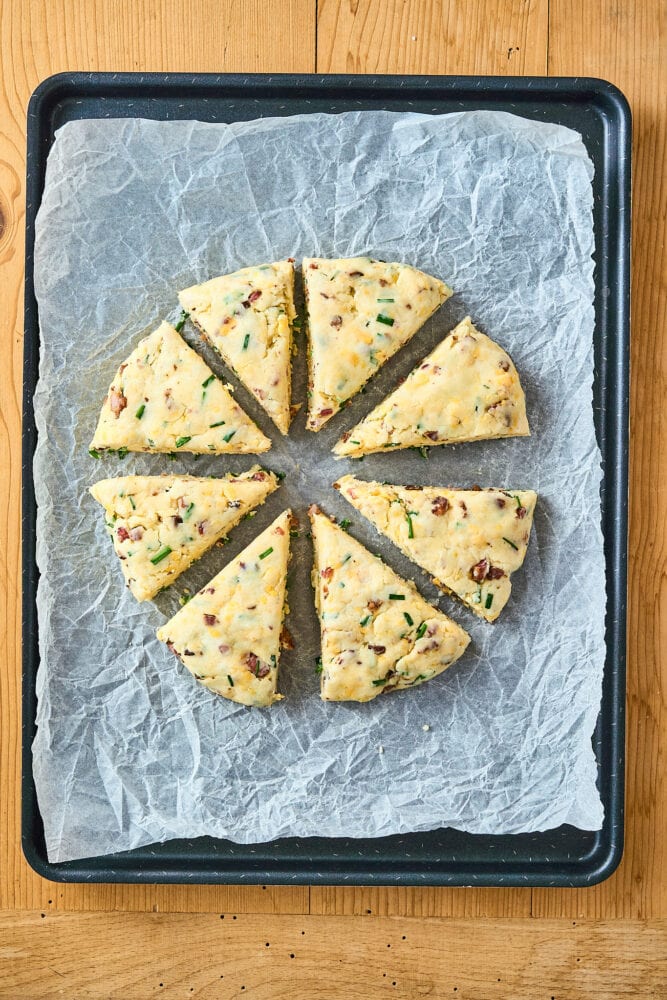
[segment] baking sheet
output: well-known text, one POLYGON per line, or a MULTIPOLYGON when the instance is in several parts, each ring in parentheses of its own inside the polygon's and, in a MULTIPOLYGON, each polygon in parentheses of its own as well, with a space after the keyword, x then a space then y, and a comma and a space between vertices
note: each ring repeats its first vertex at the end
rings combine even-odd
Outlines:
MULTIPOLYGON (((433 117, 377 113, 285 119, 226 127, 138 121, 73 123, 60 132, 50 159, 36 247, 36 280, 42 331, 42 376, 35 401, 40 437, 35 469, 39 512, 41 661, 34 769, 50 860, 66 860, 179 836, 215 835, 248 842, 295 834, 368 836, 449 825, 481 833, 544 829, 566 822, 596 830, 602 819, 590 739, 598 709, 603 658, 604 569, 599 521, 599 459, 592 424, 592 277, 591 166, 578 135, 567 129, 488 112, 433 117), (115 474, 113 461, 94 468, 85 451, 109 377, 136 338, 175 308, 174 289, 221 271, 282 255, 359 253, 409 261, 446 279, 458 294, 350 407, 317 436, 304 433, 301 415, 288 442, 276 442, 265 463, 288 474, 282 489, 222 552, 215 550, 180 582, 184 587, 202 584, 288 501, 301 514, 311 500, 354 521, 353 532, 406 575, 411 569, 327 485, 349 468, 363 476, 419 482, 535 487, 542 494, 530 551, 510 605, 495 628, 476 621, 443 597, 438 603, 473 634, 472 650, 448 674, 417 691, 362 706, 323 706, 317 697, 315 625, 308 583, 310 549, 305 537, 295 544, 290 624, 298 648, 283 660, 282 687, 289 700, 267 714, 243 712, 200 691, 152 636, 153 628, 177 607, 175 594, 163 595, 158 608, 136 605, 123 589, 98 517, 84 489, 98 475, 115 474), (527 391, 532 439, 433 449, 428 463, 415 454, 333 463, 328 447, 466 312, 513 354, 527 391)), ((247 468, 247 460, 178 460, 171 468, 205 473, 247 468)), ((160 459, 128 456, 119 471, 160 471, 166 466, 160 459)), ((416 572, 417 584, 429 599, 437 592, 416 572)), ((241 389, 237 398, 270 430, 241 389)), ((294 380, 303 399, 302 370, 294 380)))

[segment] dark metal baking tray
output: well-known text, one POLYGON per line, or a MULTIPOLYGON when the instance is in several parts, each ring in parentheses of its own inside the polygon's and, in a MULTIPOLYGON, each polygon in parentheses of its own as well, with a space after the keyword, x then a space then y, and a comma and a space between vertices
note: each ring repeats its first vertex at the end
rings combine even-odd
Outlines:
POLYGON ((28 109, 23 454, 23 731, 22 842, 27 861, 44 877, 60 881, 127 882, 576 886, 594 884, 609 876, 620 862, 623 844, 625 646, 626 615, 631 114, 624 96, 610 84, 596 79, 279 75, 121 74, 76 73, 52 76, 34 92, 28 109), (596 430, 603 458, 602 517, 607 573, 606 658, 601 709, 594 738, 605 818, 602 830, 587 833, 566 825, 549 832, 507 836, 470 835, 449 829, 377 839, 286 839, 254 846, 208 838, 172 841, 118 854, 59 864, 48 863, 32 772, 31 745, 35 734, 36 676, 39 660, 36 603, 38 575, 35 559, 36 504, 31 467, 36 438, 32 400, 38 373, 38 315, 32 280, 35 217, 43 189, 47 156, 57 128, 74 118, 137 117, 225 122, 299 113, 375 109, 437 113, 481 108, 505 110, 530 118, 566 124, 580 132, 594 164, 595 302, 596 306, 594 408, 596 430))

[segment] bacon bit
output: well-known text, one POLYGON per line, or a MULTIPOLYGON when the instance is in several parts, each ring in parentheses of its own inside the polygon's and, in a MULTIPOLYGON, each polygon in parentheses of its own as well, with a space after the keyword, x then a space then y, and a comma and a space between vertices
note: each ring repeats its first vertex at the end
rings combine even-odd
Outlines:
POLYGON ((242 300, 241 304, 245 310, 250 308, 250 304, 249 300, 242 300))
POLYGON ((168 640, 166 643, 167 647, 171 653, 172 653, 177 656, 179 655, 175 648, 174 644, 172 641, 168 640))
POLYGON ((320 295, 323 297, 328 300, 330 297, 327 293, 321 292, 320 291, 320 295))
POLYGON ((168 410, 172 411, 175 407, 175 402, 172 397, 171 393, 171 389, 167 389, 164 391, 165 403, 168 410))
POLYGON ((502 569, 498 567, 490 566, 487 575, 487 579, 493 580, 502 578, 506 575, 502 569))
POLYGON ((504 508, 506 504, 505 500, 503 498, 497 497, 496 499, 496 503, 500 508, 504 508))
POLYGON ((488 559, 484 558, 473 566, 470 571, 472 577, 475 582, 480 583, 485 580, 489 571, 490 567, 488 559))
POLYGON ((370 645, 369 643, 368 648, 374 652, 378 655, 385 653, 387 647, 380 645, 370 645))
POLYGON ((175 527, 183 523, 183 518, 178 515, 173 515, 172 518, 174 526, 175 527))
POLYGON ((320 410, 318 416, 323 417, 329 416, 333 414, 333 409, 331 408, 327 408, 320 410))
POLYGON ((250 303, 257 301, 262 294, 262 290, 256 289, 249 294, 248 299, 250 303))
POLYGON ((434 639, 428 643, 422 646, 417 650, 418 654, 422 654, 440 648, 440 643, 434 639))
POLYGON ((338 314, 333 316, 331 320, 330 325, 335 328, 339 328, 342 324, 342 317, 338 314))
POLYGON ((478 492, 482 490, 481 486, 477 485, 473 485, 471 489, 472 489, 472 491, 478 492))
POLYGON ((315 263, 310 263, 309 265, 309 269, 319 269, 319 265, 315 263))
POLYGON ((120 526, 117 530, 117 536, 120 542, 125 541, 130 537, 128 530, 124 527, 120 526))
POLYGON ((280 643, 282 648, 289 650, 294 650, 294 641, 292 636, 286 626, 283 626, 281 630, 280 637, 280 643))
POLYGON ((141 526, 137 526, 130 530, 129 534, 129 538, 133 541, 139 541, 143 536, 144 530, 141 526))
POLYGON ((467 518, 467 507, 465 503, 466 502, 460 501, 460 506, 462 510, 462 514, 463 518, 467 518))
POLYGON ((424 488, 422 486, 410 484, 408 484, 404 487, 406 490, 415 491, 420 491, 424 488))
POLYGON ((222 655, 224 655, 231 651, 231 647, 227 644, 224 644, 224 643, 219 645, 218 650, 222 655))
POLYGON ((433 625, 428 626, 426 634, 429 638, 437 634, 438 630, 438 626, 435 624, 431 624, 433 625))
POLYGON ((199 522, 197 526, 198 533, 203 536, 205 533, 208 524, 208 520, 204 520, 199 522))
POLYGON ((332 579, 334 571, 332 567, 327 567, 321 571, 321 577, 328 581, 332 579))
POLYGON ((380 286, 385 287, 390 283, 385 279, 381 278, 380 277, 379 282, 380 286))
POLYGON ((189 505, 188 504, 183 496, 182 496, 178 498, 177 503, 178 507, 183 509, 187 507, 189 505))
POLYGON ((122 363, 119 369, 119 375, 121 375, 126 368, 127 367, 127 363, 122 363))
POLYGON ((526 518, 525 517, 527 513, 527 509, 525 507, 521 506, 517 508, 516 513, 516 517, 520 519, 526 518))
POLYGON ((210 586, 201 591, 201 593, 207 593, 214 594, 215 592, 215 588, 210 586))
POLYGON ((504 359, 500 361, 499 360, 498 365, 503 371, 508 372, 510 367, 509 362, 505 359, 504 359))
POLYGON ((486 412, 487 412, 502 421, 507 427, 511 426, 511 416, 508 404, 508 400, 502 400, 486 408, 486 412))
POLYGON ((219 623, 218 618, 212 614, 204 613, 203 616, 204 623, 208 626, 213 626, 219 623))
POLYGON ((244 661, 248 670, 259 679, 266 677, 270 671, 270 667, 266 664, 262 664, 256 654, 250 652, 245 655, 244 661))
POLYGON ((194 656, 195 654, 195 652, 188 649, 185 649, 183 655, 186 656, 194 656))
POLYGON ((279 526, 278 525, 275 529, 275 533, 283 537, 285 533, 283 529, 279 526))
POLYGON ((352 277, 356 277, 363 276, 363 272, 356 270, 355 271, 349 272, 349 276, 352 277))
POLYGON ((379 609, 382 605, 382 601, 374 600, 370 600, 367 604, 367 608, 371 611, 375 611, 379 609))
POLYGON ((450 505, 449 501, 446 497, 438 496, 432 502, 432 513, 436 516, 443 516, 449 509, 450 505))
POLYGON ((256 472, 250 477, 252 481, 264 481, 266 478, 266 473, 262 470, 256 472))
POLYGON ((118 419, 121 413, 127 406, 127 398, 120 392, 113 388, 110 390, 109 402, 110 408, 115 417, 118 419))
POLYGON ((438 441, 439 435, 437 431, 424 431, 424 436, 430 440, 434 441, 438 441))
POLYGON ((412 309, 412 305, 409 303, 407 303, 406 306, 407 309, 410 310, 412 309))

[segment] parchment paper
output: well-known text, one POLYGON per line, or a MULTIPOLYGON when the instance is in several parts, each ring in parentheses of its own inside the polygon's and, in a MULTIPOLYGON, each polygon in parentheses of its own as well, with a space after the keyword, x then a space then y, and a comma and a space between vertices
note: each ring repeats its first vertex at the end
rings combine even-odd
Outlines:
MULTIPOLYGON (((563 127, 483 111, 439 116, 371 112, 305 116, 228 125, 134 120, 79 121, 62 127, 51 152, 37 230, 35 273, 42 336, 40 379, 36 394, 40 664, 34 770, 50 861, 60 861, 206 834, 252 843, 290 835, 375 836, 447 826, 492 834, 542 830, 564 823, 597 830, 602 820, 591 737, 600 703, 605 595, 599 497, 600 461, 592 420, 593 251, 591 165, 579 135, 563 127), (355 254, 409 262, 450 282, 457 294, 347 409, 316 435, 305 432, 303 409, 285 441, 242 387, 235 395, 275 442, 263 464, 288 475, 266 505, 153 603, 138 605, 126 590, 100 512, 86 488, 99 477, 137 472, 217 474, 248 468, 253 459, 140 456, 92 461, 86 450, 112 373, 142 335, 179 313, 176 290, 222 272, 287 256, 355 254), (309 576, 312 555, 304 510, 312 502, 353 522, 351 531, 472 634, 471 649, 448 673, 418 689, 362 705, 321 703, 314 666, 319 647, 309 576), (537 489, 540 499, 525 567, 514 575, 512 599, 496 625, 489 626, 441 594, 330 487, 344 473, 399 482, 537 489), (185 590, 201 586, 289 504, 301 518, 304 535, 295 541, 290 578, 291 628, 297 648, 282 659, 280 686, 287 699, 267 712, 235 706, 200 687, 153 634, 185 590), (466 314, 512 354, 526 391, 532 438, 433 448, 427 462, 416 452, 374 456, 360 462, 332 460, 330 447, 466 314)), ((294 377, 295 400, 305 400, 305 352, 302 339, 294 377)), ((225 368, 186 330, 217 373, 225 368)))

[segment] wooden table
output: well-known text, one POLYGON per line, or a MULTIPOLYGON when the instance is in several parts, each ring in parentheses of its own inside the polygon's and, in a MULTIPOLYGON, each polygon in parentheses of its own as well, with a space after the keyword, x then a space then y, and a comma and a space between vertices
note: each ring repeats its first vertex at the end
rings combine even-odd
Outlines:
POLYGON ((665 251, 667 192, 665 180, 667 12, 664 0, 276 0, 0 0, 0 38, 3 84, 0 96, 0 244, 2 365, 0 369, 0 531, 3 660, 0 676, 0 998, 88 997, 344 997, 576 998, 667 997, 667 709, 663 687, 667 653, 667 328, 665 251), (20 445, 25 116, 29 95, 41 79, 62 70, 255 71, 588 75, 608 78, 626 92, 634 113, 634 222, 631 503, 629 590, 627 824, 625 857, 618 872, 603 885, 581 890, 60 885, 45 882, 28 868, 19 848, 20 742, 20 445))

